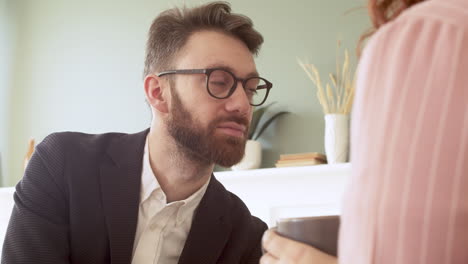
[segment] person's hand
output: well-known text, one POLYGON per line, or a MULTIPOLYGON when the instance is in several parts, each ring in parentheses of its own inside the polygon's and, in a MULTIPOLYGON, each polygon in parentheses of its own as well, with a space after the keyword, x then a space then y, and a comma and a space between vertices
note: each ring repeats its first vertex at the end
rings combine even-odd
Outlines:
POLYGON ((260 264, 333 264, 337 263, 337 258, 327 254, 311 246, 285 238, 277 234, 272 229, 265 231, 262 241, 262 245, 265 251, 266 251, 260 260, 260 264))

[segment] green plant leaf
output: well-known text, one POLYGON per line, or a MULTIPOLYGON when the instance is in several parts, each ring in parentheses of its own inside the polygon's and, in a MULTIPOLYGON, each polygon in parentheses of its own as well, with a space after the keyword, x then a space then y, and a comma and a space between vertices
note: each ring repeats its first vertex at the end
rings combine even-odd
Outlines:
POLYGON ((273 102, 265 106, 255 109, 253 113, 252 119, 249 130, 248 137, 249 139, 253 139, 253 135, 254 135, 257 129, 257 127, 261 118, 268 108, 272 105, 276 103, 277 102, 273 102))
POLYGON ((291 112, 283 111, 277 113, 267 120, 262 126, 254 139, 255 140, 257 140, 261 135, 266 128, 277 118, 282 115, 290 113, 291 112))

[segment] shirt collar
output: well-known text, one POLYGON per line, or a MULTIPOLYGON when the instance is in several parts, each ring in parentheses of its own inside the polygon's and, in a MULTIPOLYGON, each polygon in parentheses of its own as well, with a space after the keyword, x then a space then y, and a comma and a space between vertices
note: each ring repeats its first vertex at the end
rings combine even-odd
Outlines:
POLYGON ((144 152, 143 162, 142 175, 141 186, 140 199, 140 203, 143 203, 150 196, 153 191, 160 187, 159 183, 156 178, 153 172, 150 164, 149 155, 148 136, 145 143, 144 152))
POLYGON ((182 200, 183 204, 182 205, 179 209, 177 215, 177 220, 176 224, 179 225, 183 223, 183 221, 193 216, 195 210, 198 206, 205 193, 211 179, 211 176, 202 187, 185 200, 182 200))
MULTIPOLYGON (((147 135, 144 150, 143 164, 142 175, 141 188, 140 199, 140 203, 142 203, 149 198, 153 191, 161 188, 160 185, 155 176, 150 164, 149 151, 149 140, 147 135)), ((211 179, 211 176, 202 187, 190 196, 184 200, 176 201, 171 203, 171 204, 175 203, 180 204, 177 214, 176 224, 179 225, 184 222, 187 218, 192 216, 196 208, 199 204, 205 193, 211 179)), ((162 190, 160 190, 164 195, 164 199, 166 202, 166 196, 162 190)))

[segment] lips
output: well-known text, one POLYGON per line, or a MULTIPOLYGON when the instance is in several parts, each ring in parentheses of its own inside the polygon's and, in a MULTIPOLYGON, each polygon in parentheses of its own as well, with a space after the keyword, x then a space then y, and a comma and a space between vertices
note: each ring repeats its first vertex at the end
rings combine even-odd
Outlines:
POLYGON ((217 128, 221 130, 225 133, 231 135, 241 137, 245 136, 247 128, 246 126, 235 122, 224 122, 224 123, 219 124, 217 128))

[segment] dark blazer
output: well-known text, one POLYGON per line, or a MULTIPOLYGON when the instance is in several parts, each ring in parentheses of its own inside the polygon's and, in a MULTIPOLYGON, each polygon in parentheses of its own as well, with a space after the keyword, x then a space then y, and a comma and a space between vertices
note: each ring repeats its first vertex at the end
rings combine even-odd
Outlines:
MULTIPOLYGON (((16 263, 65 263, 96 264, 109 263, 116 264, 131 263, 139 206, 140 188, 144 146, 148 130, 136 134, 126 134, 114 133, 95 135, 68 132, 52 134, 39 144, 29 163, 23 178, 18 184, 14 195, 15 203, 5 239, 1 264, 16 263)), ((243 202, 237 196, 227 191, 213 176, 195 214, 190 232, 179 260, 179 264, 242 263, 258 263, 261 253, 261 237, 267 226, 261 220, 252 216, 243 202)))

